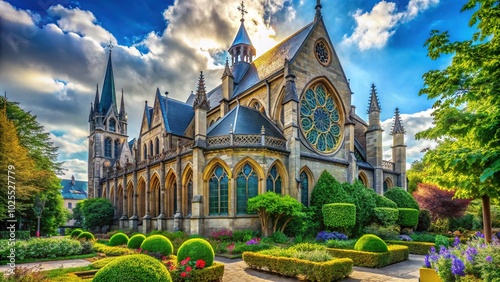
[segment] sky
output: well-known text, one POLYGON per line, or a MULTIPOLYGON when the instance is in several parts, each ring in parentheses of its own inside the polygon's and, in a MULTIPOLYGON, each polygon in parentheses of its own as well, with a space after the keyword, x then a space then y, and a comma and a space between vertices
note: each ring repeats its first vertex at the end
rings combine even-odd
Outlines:
MULTIPOLYGON (((222 0, 106 0, 37 0, 0 0, 0 91, 6 91, 9 100, 19 102, 21 107, 35 115, 59 149, 59 160, 64 162, 65 175, 60 176, 68 180, 73 174, 77 180, 87 180, 87 137, 89 133, 88 114, 95 95, 96 84, 102 85, 108 56, 106 46, 111 42, 114 46, 112 54, 117 101, 123 89, 128 117, 128 131, 130 140, 138 135, 145 99, 152 105, 157 87, 174 99, 185 101, 191 91, 196 90, 199 71, 204 71, 207 91, 218 85, 229 48, 240 25, 239 1, 222 0)), ((366 120, 371 84, 375 84, 382 110, 381 114, 384 143, 384 158, 390 161, 392 138, 389 134, 395 110, 398 106, 406 132, 408 166, 423 155, 422 149, 433 146, 435 142, 428 140, 415 140, 416 133, 432 126, 432 101, 418 94, 423 85, 422 75, 429 70, 445 68, 451 61, 451 57, 444 57, 436 61, 431 60, 424 45, 432 30, 449 31, 452 41, 469 39, 474 31, 468 24, 472 12, 460 12, 466 0, 397 0, 389 1, 367 0, 322 0, 322 15, 330 37, 353 91, 352 104, 356 106, 356 113, 366 120)), ((316 0, 246 0, 245 25, 258 56, 314 19, 316 0)))

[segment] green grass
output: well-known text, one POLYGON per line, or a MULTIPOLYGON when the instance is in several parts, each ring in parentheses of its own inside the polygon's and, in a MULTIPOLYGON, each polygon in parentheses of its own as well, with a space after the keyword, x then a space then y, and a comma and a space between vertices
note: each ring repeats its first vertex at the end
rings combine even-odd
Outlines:
MULTIPOLYGON (((96 257, 98 253, 89 253, 91 254, 86 254, 69 256, 50 258, 33 258, 21 260, 16 260, 16 264, 27 263, 35 262, 50 261, 64 260, 75 259, 80 259, 96 257)), ((0 260, 0 264, 4 265, 8 263, 8 261, 6 260, 0 260)))
POLYGON ((75 272, 93 270, 93 268, 89 265, 89 266, 80 267, 64 268, 52 269, 54 270, 43 271, 43 272, 47 277, 48 278, 52 279, 54 278, 58 278, 67 274, 75 272))

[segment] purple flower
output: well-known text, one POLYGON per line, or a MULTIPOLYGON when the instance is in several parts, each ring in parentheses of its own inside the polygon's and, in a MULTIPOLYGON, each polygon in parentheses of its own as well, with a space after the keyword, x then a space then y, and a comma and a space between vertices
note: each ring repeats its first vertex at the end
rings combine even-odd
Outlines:
POLYGON ((431 264, 429 258, 431 257, 428 255, 426 255, 424 259, 424 267, 427 268, 431 268, 431 264))
POLYGON ((477 231, 475 235, 480 238, 484 238, 484 234, 483 234, 479 231, 477 231))
POLYGON ((464 273, 465 267, 465 266, 463 262, 458 258, 456 256, 452 256, 452 262, 451 271, 453 275, 464 276, 465 276, 465 271, 464 273))
POLYGON ((407 235, 401 235, 399 236, 401 241, 412 241, 412 238, 407 235))
POLYGON ((434 246, 433 245, 430 249, 431 254, 432 253, 436 253, 436 250, 434 246))
POLYGON ((487 262, 491 263, 493 260, 494 259, 490 256, 487 256, 486 259, 487 262))
POLYGON ((453 246, 457 246, 460 245, 461 242, 460 241, 459 237, 455 237, 453 246))

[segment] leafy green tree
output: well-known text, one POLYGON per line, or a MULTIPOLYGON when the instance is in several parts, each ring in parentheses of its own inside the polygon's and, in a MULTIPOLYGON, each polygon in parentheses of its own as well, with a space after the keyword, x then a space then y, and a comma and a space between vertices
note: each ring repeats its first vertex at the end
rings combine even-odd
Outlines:
POLYGON ((82 213, 84 201, 79 201, 73 209, 72 219, 74 219, 75 220, 74 225, 76 227, 82 227, 83 225, 83 215, 82 213))
POLYGON ((304 206, 294 198, 290 197, 289 195, 281 196, 273 192, 268 192, 258 195, 248 200, 248 208, 249 212, 256 212, 258 215, 261 222, 262 232, 263 236, 268 236, 270 235, 268 231, 273 223, 273 233, 277 231, 283 232, 289 222, 295 217, 303 217, 304 215, 302 210, 304 206))
POLYGON ((424 74, 424 87, 419 93, 435 101, 433 108, 434 127, 417 134, 417 138, 423 138, 439 140, 437 147, 427 152, 423 159, 429 174, 428 179, 443 188, 456 190, 456 198, 482 198, 483 204, 484 233, 487 241, 491 241, 490 198, 498 198, 500 194, 500 126, 500 50, 499 6, 498 1, 484 0, 470 0, 463 6, 462 11, 474 10, 469 25, 477 29, 470 40, 451 42, 448 32, 432 31, 430 38, 425 43, 430 59, 437 59, 444 55, 452 55, 451 65, 442 70, 432 70, 424 74))
POLYGON ((418 183, 419 184, 424 182, 425 175, 424 170, 425 170, 425 166, 422 160, 414 160, 412 163, 411 167, 407 172, 407 176, 409 180, 408 187, 408 192, 413 195, 413 192, 417 190, 418 183))
POLYGON ((373 221, 374 217, 374 208, 376 208, 376 202, 372 192, 370 192, 374 190, 369 189, 365 186, 359 181, 355 181, 353 184, 345 183, 342 184, 343 188, 350 196, 353 200, 353 203, 356 207, 356 222, 353 228, 353 235, 357 236, 361 233, 364 227, 368 225, 373 221))
POLYGON ((103 198, 90 198, 83 201, 83 207, 81 211, 84 219, 83 222, 83 227, 88 230, 96 230, 101 231, 104 226, 111 225, 113 222, 114 210, 112 202, 110 200, 103 198))

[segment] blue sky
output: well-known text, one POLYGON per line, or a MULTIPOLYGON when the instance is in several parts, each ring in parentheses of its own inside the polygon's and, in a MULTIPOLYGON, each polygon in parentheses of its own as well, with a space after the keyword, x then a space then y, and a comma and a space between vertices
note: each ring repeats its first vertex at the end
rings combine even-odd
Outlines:
MULTIPOLYGON (((138 134, 144 100, 152 103, 157 86, 162 92, 169 91, 173 98, 184 100, 195 87, 199 70, 205 71, 207 88, 211 88, 220 83, 220 72, 239 24, 238 1, 213 0, 147 1, 132 0, 86 1, 61 0, 39 1, 0 0, 1 29, 0 54, 0 90, 6 91, 10 100, 20 102, 23 108, 36 114, 60 150, 60 158, 68 172, 63 178, 68 178, 73 174, 79 179, 86 180, 87 139, 88 129, 87 117, 97 83, 102 84, 107 57, 104 47, 110 40, 114 43, 113 58, 116 89, 124 89, 126 105, 129 116, 129 137, 134 138, 138 134)), ((421 157, 420 150, 434 144, 430 141, 414 141, 414 134, 430 126, 432 101, 417 95, 423 85, 422 76, 427 70, 443 68, 450 63, 449 56, 433 62, 426 55, 424 43, 433 28, 450 32, 452 40, 469 39, 473 31, 468 26, 470 12, 459 13, 466 0, 446 0, 362 1, 322 0, 322 14, 330 36, 354 92, 353 101, 359 115, 365 119, 371 83, 375 83, 381 104, 386 158, 390 158, 391 138, 388 134, 395 108, 399 107, 407 132, 408 162, 421 157)), ((261 1, 244 1, 248 11, 245 24, 259 55, 309 22, 314 18, 316 0, 285 0, 261 1)))

